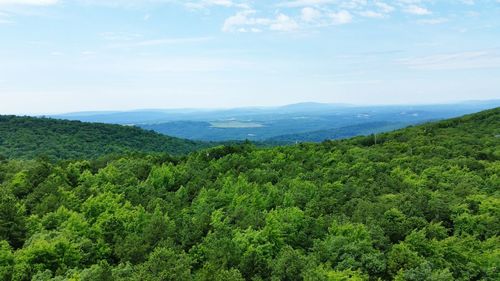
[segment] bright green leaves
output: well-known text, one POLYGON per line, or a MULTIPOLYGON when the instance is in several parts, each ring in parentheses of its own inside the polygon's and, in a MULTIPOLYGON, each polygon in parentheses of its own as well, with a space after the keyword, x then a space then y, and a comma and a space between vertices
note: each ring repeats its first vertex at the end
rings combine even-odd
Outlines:
POLYGON ((160 247, 154 250, 149 256, 146 262, 139 266, 137 272, 134 276, 134 280, 153 281, 180 281, 191 280, 191 264, 192 262, 188 255, 187 255, 181 251, 176 251, 170 248, 160 247))
POLYGON ((14 255, 12 251, 12 249, 8 242, 4 240, 0 240, 0 279, 3 280, 10 280, 12 276, 13 268, 14 264, 14 255))
POLYGON ((318 240, 314 246, 314 251, 321 262, 330 265, 337 270, 361 270, 375 276, 382 274, 385 270, 385 264, 383 254, 373 247, 371 236, 367 228, 363 224, 342 223, 334 222, 330 228, 327 236, 322 240, 318 240))
POLYGON ((54 274, 60 274, 71 268, 78 266, 82 257, 77 245, 73 243, 64 235, 60 233, 45 233, 36 235, 30 238, 22 249, 15 253, 15 262, 12 280, 30 280, 32 275, 38 272, 49 270, 54 274))
POLYGON ((500 198, 491 197, 484 195, 476 195, 467 197, 464 203, 455 207, 455 212, 454 219, 455 230, 457 234, 466 234, 473 235, 483 240, 492 237, 497 236, 500 232, 500 198))
POLYGON ((21 247, 23 242, 25 238, 26 231, 25 226, 25 210, 24 206, 21 202, 17 201, 15 196, 10 191, 7 187, 0 185, 0 241, 5 240, 9 242, 11 246, 16 248, 21 247))

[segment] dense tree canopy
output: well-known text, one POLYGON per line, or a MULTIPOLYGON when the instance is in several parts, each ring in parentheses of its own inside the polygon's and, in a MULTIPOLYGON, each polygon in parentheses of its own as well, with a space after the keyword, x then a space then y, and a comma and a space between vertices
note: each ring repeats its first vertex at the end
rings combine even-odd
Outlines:
POLYGON ((0 166, 0 280, 325 280, 500 280, 500 108, 473 115, 405 129, 390 133, 347 140, 263 149, 247 144, 212 148, 193 153, 183 158, 162 157, 158 155, 117 157, 100 160, 83 160, 52 163, 41 160, 2 160, 0 166))
POLYGON ((120 154, 135 152, 153 153, 159 152, 177 155, 185 154, 199 149, 209 147, 209 143, 198 142, 166 136, 150 131, 146 131, 136 127, 93 123, 85 123, 77 121, 70 121, 42 118, 7 116, 0 116, 0 156, 11 158, 23 158, 46 157, 50 159, 87 159, 115 153, 120 154))

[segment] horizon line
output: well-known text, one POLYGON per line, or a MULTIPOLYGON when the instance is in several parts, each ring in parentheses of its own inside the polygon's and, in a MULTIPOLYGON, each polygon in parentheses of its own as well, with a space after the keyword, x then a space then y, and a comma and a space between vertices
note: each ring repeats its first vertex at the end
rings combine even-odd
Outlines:
POLYGON ((71 111, 46 113, 37 113, 33 112, 27 113, 16 113, 6 114, 0 113, 0 115, 34 116, 36 117, 47 116, 67 115, 80 113, 81 114, 98 113, 107 114, 133 112, 160 111, 215 111, 253 109, 267 109, 280 108, 298 105, 304 105, 308 104, 356 108, 369 107, 380 107, 403 106, 423 106, 452 105, 470 103, 500 102, 500 98, 496 98, 492 99, 471 99, 451 101, 441 102, 394 103, 372 103, 368 104, 358 103, 342 103, 328 102, 308 101, 274 105, 255 105, 226 107, 182 107, 148 108, 113 109, 91 110, 93 109, 85 110, 86 109, 71 111))

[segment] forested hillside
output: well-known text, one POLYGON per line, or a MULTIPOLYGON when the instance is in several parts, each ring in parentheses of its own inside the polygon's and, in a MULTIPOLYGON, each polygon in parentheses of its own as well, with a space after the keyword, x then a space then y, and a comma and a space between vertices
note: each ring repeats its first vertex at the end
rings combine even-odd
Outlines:
POLYGON ((195 152, 178 161, 157 156, 117 158, 104 165, 102 161, 83 160, 56 165, 42 161, 3 160, 0 165, 0 280, 315 280, 500 280, 500 108, 461 118, 426 124, 384 134, 322 143, 260 149, 249 144, 221 147, 195 152))
POLYGON ((357 136, 361 136, 390 131, 408 126, 409 124, 405 123, 383 122, 371 122, 332 129, 307 132, 303 133, 282 135, 268 139, 267 142, 281 142, 285 143, 308 142, 321 142, 325 140, 343 139, 357 136))
POLYGON ((0 155, 10 158, 21 158, 28 159, 41 156, 53 159, 68 159, 95 158, 106 154, 134 152, 167 152, 174 155, 180 155, 208 146, 207 144, 165 136, 150 131, 146 131, 136 127, 93 123, 85 123, 77 121, 68 121, 44 118, 5 116, 0 116, 0 155))
POLYGON ((361 106, 342 104, 300 103, 277 107, 257 107, 218 109, 167 109, 108 112, 80 112, 51 116, 56 118, 92 122, 119 124, 134 124, 144 129, 151 130, 170 136, 187 139, 205 141, 219 141, 249 140, 257 142, 269 141, 278 142, 319 142, 329 139, 336 139, 388 131, 414 125, 461 116, 500 106, 500 100, 489 100, 487 101, 473 101, 449 104, 420 105, 366 106, 361 106))

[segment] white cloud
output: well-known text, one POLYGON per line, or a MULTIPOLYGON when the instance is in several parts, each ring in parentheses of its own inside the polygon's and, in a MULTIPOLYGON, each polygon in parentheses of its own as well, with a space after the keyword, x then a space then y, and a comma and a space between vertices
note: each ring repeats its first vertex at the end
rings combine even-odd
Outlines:
POLYGON ((368 1, 366 0, 349 0, 347 1, 343 1, 338 4, 339 6, 340 7, 346 9, 360 9, 367 6, 368 5, 368 1))
POLYGON ((336 3, 339 1, 333 0, 296 0, 294 1, 290 1, 282 2, 277 5, 280 7, 286 7, 293 8, 311 6, 315 6, 329 4, 336 3))
POLYGON ((316 20, 321 17, 321 13, 319 10, 309 7, 304 7, 301 11, 301 19, 305 22, 312 22, 316 20))
POLYGON ((345 10, 341 10, 343 11, 335 12, 334 12, 330 14, 330 18, 332 19, 333 23, 334 24, 338 25, 345 24, 352 22, 352 14, 345 10))
POLYGON ((383 18, 385 15, 382 13, 369 10, 367 11, 363 11, 359 13, 361 16, 371 18, 383 18))
POLYGON ((408 5, 410 6, 406 7, 404 11, 407 13, 415 15, 430 15, 432 12, 427 9, 426 8, 415 5, 408 5))
MULTIPOLYGON (((396 0, 392 1, 384 0, 279 0, 273 3, 264 4, 253 0, 0 0, 0 7, 14 5, 46 6, 61 3, 68 4, 72 2, 78 5, 97 5, 115 7, 139 8, 143 6, 160 5, 179 5, 191 10, 202 10, 209 13, 209 9, 220 7, 232 10, 234 14, 223 21, 222 32, 261 32, 265 30, 284 31, 290 31, 302 29, 323 28, 328 26, 345 24, 353 22, 354 15, 360 16, 374 20, 389 17, 391 13, 405 13, 416 16, 422 16, 434 14, 430 10, 422 5, 432 2, 428 0, 396 0)), ((448 15, 443 14, 441 18, 419 20, 415 21, 422 24, 437 24, 445 22, 448 15)), ((10 18, 0 15, 0 24, 12 22, 10 18)), ((471 0, 458 0, 463 5, 471 5, 477 1, 471 0)), ((147 14, 142 18, 146 21, 150 19, 151 15, 147 14)))
POLYGON ((191 9, 204 9, 213 6, 219 6, 229 8, 238 8, 249 9, 250 7, 247 3, 243 2, 236 2, 232 0, 203 0, 199 1, 188 1, 184 3, 185 6, 191 9))
POLYGON ((233 32, 237 31, 241 29, 241 33, 242 32, 246 31, 245 27, 250 27, 258 25, 270 25, 270 19, 261 18, 257 18, 253 16, 257 11, 251 10, 245 10, 236 13, 236 14, 226 19, 223 25, 222 30, 225 32, 233 32))
POLYGON ((284 31, 286 32, 295 30, 299 28, 299 26, 296 21, 291 18, 288 16, 283 14, 279 14, 276 18, 276 20, 269 26, 270 30, 279 31, 284 31))
POLYGON ((292 18, 282 13, 278 14, 275 18, 255 17, 256 11, 252 10, 243 10, 230 17, 226 19, 222 28, 223 32, 260 32, 262 28, 267 28, 273 31, 291 31, 295 30, 299 28, 299 24, 292 18))
POLYGON ((246 0, 238 0, 240 1, 232 0, 179 0, 71 0, 76 2, 81 5, 88 5, 86 6, 94 5, 98 6, 119 7, 136 8, 145 6, 158 5, 167 5, 176 4, 181 5, 191 10, 206 9, 213 7, 238 8, 249 8, 249 6, 246 2, 246 0))
POLYGON ((6 6, 10 5, 14 6, 15 5, 22 5, 41 6, 47 6, 56 4, 60 1, 58 0, 0 0, 0 6, 6 5, 6 6))
POLYGON ((474 5, 475 3, 475 1, 473 0, 461 0, 461 2, 467 5, 474 5))
POLYGON ((231 7, 236 5, 233 1, 229 0, 205 0, 207 1, 202 1, 211 5, 218 5, 227 7, 231 7))
POLYGON ((394 7, 383 2, 377 2, 376 1, 375 6, 381 10, 381 12, 386 13, 390 13, 394 11, 395 9, 394 7))

